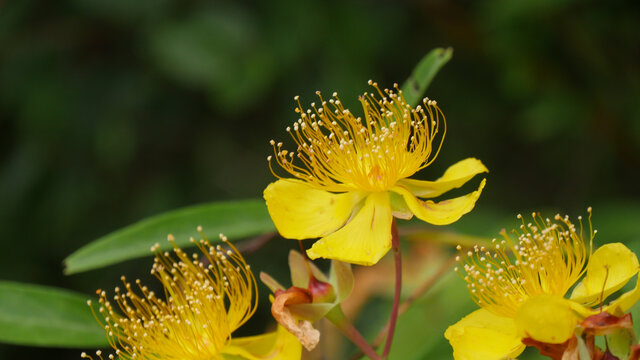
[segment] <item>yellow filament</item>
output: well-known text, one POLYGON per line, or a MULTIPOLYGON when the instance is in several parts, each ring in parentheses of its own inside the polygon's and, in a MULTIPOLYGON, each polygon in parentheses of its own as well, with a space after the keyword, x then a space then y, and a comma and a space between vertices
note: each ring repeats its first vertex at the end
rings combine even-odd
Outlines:
POLYGON ((269 166, 276 177, 281 178, 273 169, 271 162, 274 158, 279 166, 293 176, 323 190, 337 192, 357 190, 374 192, 388 190, 399 180, 410 176, 431 163, 439 152, 446 130, 445 118, 435 101, 427 99, 414 109, 409 105, 396 85, 397 92, 386 89, 382 92, 376 83, 369 81, 381 98, 377 98, 376 94, 366 93, 359 98, 364 111, 364 119, 356 116, 343 106, 336 93, 328 102, 317 92, 321 105, 311 104, 312 109, 304 111, 297 96, 299 119, 287 130, 297 145, 295 152, 284 149, 282 143, 271 140, 275 156, 268 156, 269 166), (440 122, 444 125, 438 146, 434 148, 434 141, 440 130, 440 122))
POLYGON ((505 231, 500 234, 505 238, 500 241, 493 239, 493 249, 476 246, 457 260, 462 264, 463 273, 456 269, 465 281, 473 299, 478 305, 499 315, 514 316, 521 303, 531 296, 546 294, 550 294, 563 296, 584 273, 587 260, 591 252, 593 238, 595 234, 591 225, 591 208, 589 208, 590 239, 587 245, 584 240, 581 216, 579 232, 567 217, 555 216, 554 220, 544 219, 538 214, 532 214, 533 221, 526 224, 521 215, 517 217, 523 221, 519 229, 512 232, 518 236, 517 242, 513 241, 505 231))
MULTIPOLYGON (((160 252, 157 243, 152 249, 156 255, 151 272, 161 283, 164 289, 164 296, 160 298, 137 280, 134 286, 122 277, 124 291, 116 287, 113 300, 120 311, 107 299, 106 292, 99 290, 100 313, 94 315, 105 329, 111 346, 115 349, 117 356, 122 359, 175 360, 210 360, 221 359, 220 351, 230 339, 232 332, 246 322, 254 313, 257 305, 257 284, 251 270, 235 247, 221 235, 222 240, 231 248, 227 251, 219 245, 214 247, 206 240, 194 241, 204 257, 194 254, 191 258, 176 245, 171 235, 169 239, 173 246, 173 252, 160 252)), ((84 358, 92 358, 83 353, 84 358)))

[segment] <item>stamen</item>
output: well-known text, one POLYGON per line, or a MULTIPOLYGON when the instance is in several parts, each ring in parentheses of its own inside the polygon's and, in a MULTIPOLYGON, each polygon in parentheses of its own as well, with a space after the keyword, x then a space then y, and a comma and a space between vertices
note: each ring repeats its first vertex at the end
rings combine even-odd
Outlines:
POLYGON ((269 167, 276 177, 281 178, 273 169, 272 160, 291 175, 326 191, 347 191, 351 190, 380 191, 388 190, 400 179, 408 177, 431 163, 439 152, 446 130, 445 117, 434 100, 425 99, 423 105, 413 109, 407 103, 397 85, 396 92, 389 90, 382 91, 375 82, 369 81, 378 94, 366 93, 359 98, 364 111, 364 121, 344 108, 336 93, 326 103, 318 91, 321 106, 311 103, 312 109, 304 110, 296 96, 297 107, 296 112, 302 115, 287 131, 296 144, 296 153, 283 149, 281 144, 270 140, 275 156, 268 158, 269 167), (433 143, 441 132, 437 148, 433 143), (444 126, 440 132, 440 123, 444 126))
POLYGON ((471 292, 472 297, 478 305, 500 315, 507 316, 514 316, 521 303, 529 297, 541 294, 554 294, 563 296, 584 273, 587 259, 591 252, 592 241, 594 234, 590 222, 590 242, 586 244, 582 235, 582 222, 579 230, 571 223, 568 217, 555 216, 555 222, 541 217, 539 213, 532 213, 533 221, 525 224, 523 217, 518 215, 522 223, 519 231, 511 231, 518 237, 516 242, 504 230, 500 233, 505 239, 501 241, 492 240, 493 248, 489 251, 475 247, 475 251, 466 253, 461 261, 465 274, 459 274, 468 284, 469 288, 478 290, 471 292))
MULTIPOLYGON (((232 332, 247 321, 255 312, 257 305, 257 286, 256 281, 247 264, 234 246, 221 234, 221 240, 230 248, 218 251, 205 239, 198 241, 192 240, 204 256, 189 256, 176 245, 173 235, 169 235, 168 240, 173 246, 173 252, 161 252, 158 244, 152 248, 156 255, 151 272, 163 285, 166 300, 159 298, 137 279, 135 288, 122 276, 124 292, 116 287, 113 299, 120 311, 116 310, 104 291, 98 290, 100 306, 97 313, 88 301, 94 316, 105 330, 110 345, 121 358, 158 360, 163 359, 200 358, 215 359, 230 339, 232 332)), ((84 352, 82 358, 93 359, 84 352)), ((198 230, 204 236, 199 225, 198 230)), ((99 351, 98 358, 103 359, 99 351)), ((114 359, 113 355, 109 355, 109 359, 114 359)))

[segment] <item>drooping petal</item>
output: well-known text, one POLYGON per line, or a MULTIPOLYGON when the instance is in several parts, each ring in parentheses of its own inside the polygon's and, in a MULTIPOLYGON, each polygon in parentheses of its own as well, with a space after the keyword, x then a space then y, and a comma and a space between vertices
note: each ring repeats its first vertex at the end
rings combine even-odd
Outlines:
POLYGON ((556 344, 563 343, 572 337, 579 319, 571 307, 571 301, 556 295, 545 294, 532 297, 527 300, 521 305, 516 314, 515 321, 519 331, 521 332, 522 337, 528 337, 543 343, 556 344))
POLYGON ((486 179, 483 179, 478 189, 470 194, 455 198, 441 201, 437 203, 430 200, 424 201, 419 199, 405 187, 401 186, 396 186, 390 190, 401 195, 402 195, 407 205, 414 215, 426 222, 436 225, 445 225, 450 224, 456 221, 465 214, 472 210, 482 191, 486 183, 486 179))
POLYGON ((520 339, 517 333, 517 329, 513 319, 496 315, 484 309, 479 309, 468 315, 447 329, 444 335, 449 341, 453 349, 454 360, 494 360, 512 358, 517 357, 525 348, 520 339))
POLYGON ((337 305, 334 303, 328 303, 311 303, 305 304, 287 305, 288 309, 294 317, 311 322, 317 321, 324 317, 328 312, 337 305))
POLYGON ((313 262, 309 261, 299 252, 295 250, 291 250, 288 259, 291 279, 293 287, 308 288, 310 278, 309 269, 315 278, 323 282, 329 282, 329 279, 325 275, 313 262))
POLYGON ((391 233, 392 213, 387 192, 369 194, 366 199, 364 205, 348 224, 339 230, 326 237, 319 240, 306 252, 311 259, 322 257, 350 263, 370 266, 376 264, 380 258, 385 255, 391 246, 391 233))
POLYGON ((624 286, 632 277, 638 273, 639 267, 637 256, 622 243, 612 243, 601 246, 590 257, 585 278, 577 285, 571 295, 571 299, 577 302, 589 305, 596 304, 624 286))
POLYGON ((233 338, 222 350, 225 359, 266 360, 298 360, 301 358, 302 348, 300 343, 297 338, 279 325, 277 331, 265 334, 254 336, 237 338, 233 338))
POLYGON ((263 284, 264 284, 274 293, 278 290, 284 290, 287 289, 283 286, 276 280, 268 274, 264 272, 260 272, 259 277, 263 284))
POLYGON ((354 279, 350 264, 335 260, 332 263, 330 275, 330 283, 333 284, 336 292, 336 298, 335 302, 340 303, 350 295, 353 289, 354 283, 354 279))
POLYGON ((434 181, 426 181, 410 179, 405 179, 398 181, 398 184, 404 186, 416 196, 426 198, 430 198, 438 196, 450 190, 460 187, 476 175, 481 173, 488 172, 488 170, 481 161, 475 158, 467 158, 456 163, 448 168, 445 172, 442 177, 434 181))
POLYGON ((269 213, 279 233, 285 238, 300 239, 314 238, 326 235, 342 227, 350 217, 354 207, 362 198, 361 194, 354 192, 336 194, 317 189, 302 181, 290 179, 283 179, 270 184, 264 191, 264 195, 269 213))

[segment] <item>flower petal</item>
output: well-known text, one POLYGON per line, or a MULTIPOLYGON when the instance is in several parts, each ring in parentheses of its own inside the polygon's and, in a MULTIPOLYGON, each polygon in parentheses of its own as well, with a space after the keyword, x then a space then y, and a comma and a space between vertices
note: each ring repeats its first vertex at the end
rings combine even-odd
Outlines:
POLYGON ((621 243, 612 243, 601 246, 591 256, 587 265, 587 270, 585 278, 577 285, 571 295, 571 299, 577 302, 590 305, 596 304, 624 286, 639 270, 639 263, 636 255, 624 245, 621 243))
POLYGON ((631 290, 623 294, 615 300, 611 302, 608 306, 605 306, 603 310, 611 314, 617 315, 622 314, 626 312, 635 304, 640 300, 640 281, 636 280, 636 286, 631 290))
POLYGON ((449 341, 453 349, 453 355, 455 360, 494 360, 510 358, 515 358, 526 348, 517 333, 517 329, 513 319, 496 315, 484 309, 479 309, 468 315, 447 329, 444 335, 449 341))
POLYGON ((430 200, 424 201, 419 199, 405 187, 401 186, 395 186, 391 191, 402 195, 407 205, 414 215, 424 221, 436 225, 445 225, 450 224, 456 221, 462 216, 472 210, 482 191, 486 183, 486 179, 483 179, 478 189, 470 194, 455 198, 441 201, 437 203, 430 200))
MULTIPOLYGON (((277 331, 270 333, 254 336, 237 338, 233 338, 222 350, 222 354, 234 356, 236 359, 259 360, 267 359, 272 360, 298 360, 301 358, 302 348, 297 338, 279 325, 277 331)), ((226 359, 231 357, 225 356, 226 359)))
POLYGON ((302 181, 290 179, 283 179, 270 184, 264 191, 264 195, 269 213, 279 233, 285 238, 300 239, 315 238, 329 234, 344 225, 350 217, 354 207, 362 198, 361 194, 354 192, 336 194, 317 189, 302 181))
POLYGON ((563 343, 572 337, 579 319, 571 307, 571 301, 565 299, 560 296, 546 294, 532 297, 527 300, 521 305, 516 314, 515 321, 517 326, 523 337, 528 337, 543 343, 556 344, 563 343))
POLYGON ((326 237, 319 240, 306 252, 311 259, 322 257, 357 264, 370 266, 376 264, 380 258, 385 255, 391 246, 391 234, 392 212, 389 201, 389 197, 386 192, 370 194, 365 200, 365 204, 349 223, 339 230, 326 237))
POLYGON ((460 187, 476 175, 481 173, 488 172, 488 170, 481 161, 475 158, 468 158, 454 164, 447 169, 442 177, 434 181, 426 181, 410 179, 402 179, 397 183, 405 187, 415 195, 419 197, 430 198, 438 196, 450 190, 460 187))

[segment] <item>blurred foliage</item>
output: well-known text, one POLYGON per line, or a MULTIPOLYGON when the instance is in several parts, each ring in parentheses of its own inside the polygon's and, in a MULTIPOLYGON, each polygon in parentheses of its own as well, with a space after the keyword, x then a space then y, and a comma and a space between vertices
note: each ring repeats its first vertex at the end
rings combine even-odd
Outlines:
MULTIPOLYGON (((89 241, 148 216, 179 207, 216 200, 257 197, 272 178, 264 158, 270 153, 269 138, 285 139, 284 127, 295 119, 292 97, 298 93, 306 104, 314 100, 314 91, 339 92, 344 103, 354 108, 370 77, 387 87, 408 77, 414 65, 435 46, 453 46, 454 56, 436 78, 426 95, 437 100, 448 118, 447 138, 439 159, 425 171, 430 179, 452 162, 470 156, 480 157, 491 171, 487 188, 475 211, 454 226, 472 235, 495 236, 501 227, 512 227, 515 213, 547 209, 577 216, 592 204, 599 241, 625 241, 640 252, 637 219, 640 212, 640 66, 640 3, 632 1, 460 1, 317 1, 79 0, 42 1, 4 1, 0 6, 0 223, 4 239, 0 262, 0 279, 58 286, 90 294, 98 287, 112 288, 122 272, 132 277, 147 275, 150 259, 67 277, 62 275, 62 259, 89 241)), ((464 310, 446 309, 458 288, 447 289, 445 293, 436 292, 419 303, 398 334, 411 333, 411 327, 441 329, 464 314, 464 310)), ((276 240, 250 258, 254 270, 267 269, 273 275, 286 271, 286 248, 296 244, 276 240)), ((0 358, 76 358, 78 351, 26 348, 0 345, 0 358)), ((439 333, 432 333, 433 352, 422 358, 450 358, 449 347, 439 333)), ((270 317, 263 297, 261 312, 251 324, 257 333, 270 317)), ((377 313, 376 298, 360 317, 377 313)), ((397 340, 398 350, 411 339, 397 340)))

